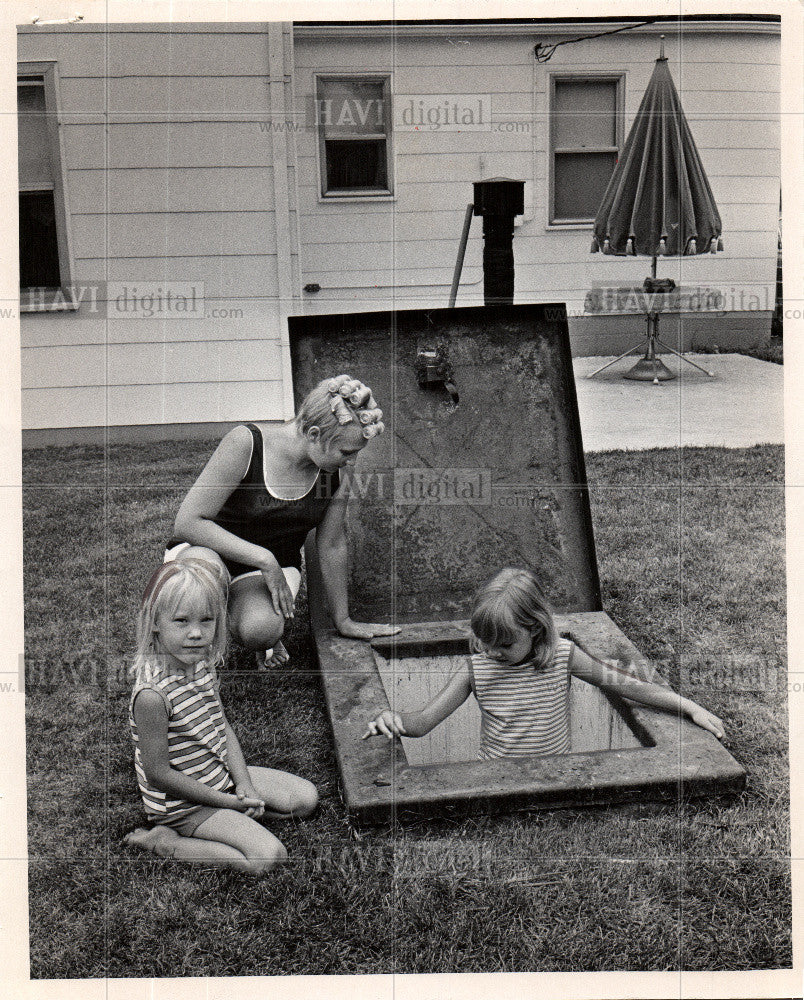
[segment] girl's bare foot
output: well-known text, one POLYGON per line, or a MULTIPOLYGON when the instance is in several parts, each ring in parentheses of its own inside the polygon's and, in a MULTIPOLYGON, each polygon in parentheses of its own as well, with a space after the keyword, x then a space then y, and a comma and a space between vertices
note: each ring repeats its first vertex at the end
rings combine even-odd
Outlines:
POLYGON ((264 670, 284 666, 289 660, 289 654, 281 641, 277 641, 272 649, 265 650, 264 652, 257 652, 256 657, 258 670, 264 670))
POLYGON ((179 834, 171 828, 161 825, 157 825, 151 829, 138 828, 124 837, 124 843, 129 846, 136 847, 150 851, 161 857, 172 857, 176 846, 175 841, 179 838, 179 834))

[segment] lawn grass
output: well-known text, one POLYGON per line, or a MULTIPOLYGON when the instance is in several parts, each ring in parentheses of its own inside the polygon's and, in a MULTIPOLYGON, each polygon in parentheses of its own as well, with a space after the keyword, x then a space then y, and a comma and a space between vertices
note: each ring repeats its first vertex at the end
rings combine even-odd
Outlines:
POLYGON ((783 339, 781 335, 774 334, 764 341, 750 347, 729 347, 723 352, 717 347, 693 344, 690 349, 692 353, 733 353, 745 355, 763 361, 783 365, 784 359, 783 339))
POLYGON ((159 556, 179 500, 215 443, 167 443, 113 449, 63 448, 28 452, 25 465, 25 572, 31 948, 32 975, 36 978, 595 970, 752 969, 791 966, 785 634, 783 450, 777 447, 612 453, 587 457, 604 608, 642 650, 659 661, 670 682, 723 717, 727 746, 748 770, 748 787, 738 798, 429 821, 356 832, 346 822, 318 674, 314 671, 303 591, 289 639, 292 667, 260 676, 239 673, 249 660, 234 649, 221 692, 248 759, 299 773, 317 783, 322 805, 311 821, 274 826, 292 858, 283 870, 259 880, 231 872, 192 869, 126 850, 120 838, 142 820, 127 725, 128 678, 136 601, 159 556))

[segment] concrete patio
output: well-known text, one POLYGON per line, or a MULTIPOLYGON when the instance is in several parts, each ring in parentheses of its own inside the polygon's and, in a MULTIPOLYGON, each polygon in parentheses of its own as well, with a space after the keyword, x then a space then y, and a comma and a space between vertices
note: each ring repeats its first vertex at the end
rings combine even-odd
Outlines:
POLYGON ((690 358, 714 374, 714 379, 669 354, 660 357, 678 378, 657 384, 627 380, 622 377, 640 355, 624 359, 592 379, 587 376, 613 358, 577 357, 573 361, 584 451, 636 450, 685 446, 748 447, 758 444, 784 443, 783 408, 783 366, 736 354, 689 354, 690 358))

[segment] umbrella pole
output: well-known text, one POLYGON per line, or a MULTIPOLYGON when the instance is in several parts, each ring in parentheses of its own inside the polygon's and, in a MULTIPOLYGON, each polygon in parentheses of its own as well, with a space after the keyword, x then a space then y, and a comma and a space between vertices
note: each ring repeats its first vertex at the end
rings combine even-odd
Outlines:
MULTIPOLYGON (((668 351, 709 376, 714 378, 714 373, 706 369, 663 342, 658 337, 658 314, 655 314, 655 323, 652 336, 656 343, 663 347, 668 351)), ((656 269, 657 257, 654 255, 652 259, 652 278, 656 280, 656 269)))
MULTIPOLYGON (((656 355, 656 344, 659 343, 658 338, 659 313, 655 310, 646 312, 646 327, 647 347, 645 355, 627 372, 623 374, 624 378, 633 380, 646 381, 651 381, 655 384, 672 379, 676 377, 656 355)), ((657 256, 653 254, 651 265, 651 280, 656 281, 657 256)))

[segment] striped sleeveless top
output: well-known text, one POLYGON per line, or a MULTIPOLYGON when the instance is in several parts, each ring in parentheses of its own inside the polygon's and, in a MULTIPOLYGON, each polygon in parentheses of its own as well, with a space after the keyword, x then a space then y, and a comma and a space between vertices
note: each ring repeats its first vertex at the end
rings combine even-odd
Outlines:
POLYGON ((544 755, 566 753, 570 748, 569 703, 569 664, 574 644, 568 639, 559 639, 551 662, 541 669, 536 669, 531 661, 516 665, 500 663, 481 653, 471 655, 470 675, 472 688, 481 711, 481 726, 479 760, 530 754, 544 755))
POLYGON ((129 719, 134 745, 135 770, 146 813, 150 820, 164 823, 179 819, 198 808, 198 803, 172 798, 149 784, 142 763, 137 728, 134 713, 134 702, 139 693, 146 689, 153 690, 163 698, 168 717, 168 758, 171 767, 220 791, 227 791, 235 787, 228 770, 225 723, 216 692, 217 679, 214 673, 202 662, 196 666, 194 676, 190 678, 183 674, 170 674, 134 688, 129 705, 129 719))

